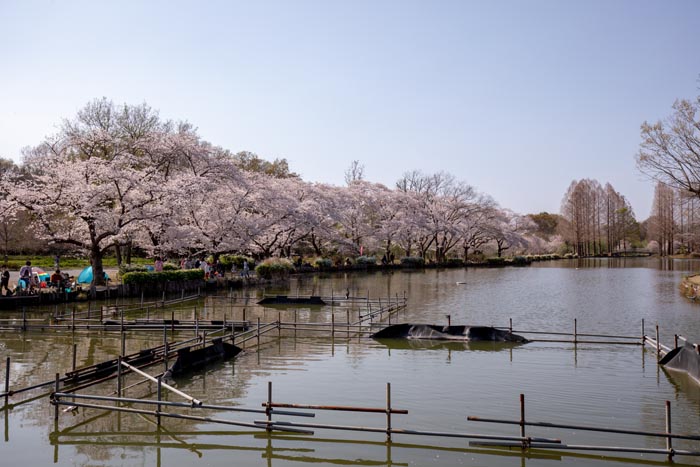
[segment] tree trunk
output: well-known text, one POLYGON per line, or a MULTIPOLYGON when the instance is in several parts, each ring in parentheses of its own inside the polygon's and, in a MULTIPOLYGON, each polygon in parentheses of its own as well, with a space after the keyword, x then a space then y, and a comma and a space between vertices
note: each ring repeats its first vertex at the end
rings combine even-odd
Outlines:
POLYGON ((103 286, 107 284, 104 277, 103 258, 103 254, 99 246, 93 246, 90 253, 90 262, 92 267, 93 275, 92 286, 103 286))
POLYGON ((115 248, 115 254, 116 258, 117 266, 121 266, 122 264, 122 260, 121 247, 118 243, 114 248, 115 248))

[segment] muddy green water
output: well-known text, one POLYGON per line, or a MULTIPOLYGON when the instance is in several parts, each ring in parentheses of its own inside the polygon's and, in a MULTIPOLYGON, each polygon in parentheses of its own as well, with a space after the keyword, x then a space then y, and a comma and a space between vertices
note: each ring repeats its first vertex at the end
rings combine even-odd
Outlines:
MULTIPOLYGON (((176 380, 177 388, 210 404, 229 404, 258 409, 267 398, 268 382, 272 382, 274 401, 286 403, 385 407, 387 383, 391 383, 391 406, 409 411, 408 415, 393 415, 393 427, 421 430, 518 436, 519 426, 467 422, 467 415, 514 420, 520 418, 519 394, 525 394, 527 420, 577 424, 664 432, 664 401, 672 401, 673 431, 700 434, 700 387, 682 375, 667 373, 656 365, 654 351, 637 346, 535 342, 519 346, 400 342, 387 343, 339 334, 335 338, 286 333, 279 339, 275 331, 264 339, 260 351, 250 349, 233 361, 218 363, 201 372, 176 380)), ((301 465, 503 465, 507 466, 645 464, 667 465, 664 455, 555 451, 522 451, 470 446, 469 440, 398 435, 387 445, 383 434, 315 429, 315 435, 274 434, 206 422, 165 419, 160 431, 151 416, 84 409, 61 414, 57 432, 53 422, 53 408, 45 397, 1 410, 0 465, 118 466, 301 465)), ((650 336, 658 322, 662 341, 670 345, 676 332, 700 343, 700 305, 687 302, 678 291, 679 280, 700 262, 639 259, 627 260, 558 261, 525 268, 454 270, 295 277, 287 290, 269 291, 305 295, 344 295, 348 288, 353 296, 408 297, 408 308, 398 316, 398 321, 445 324, 449 314, 453 323, 507 326, 512 318, 514 330, 572 332, 576 318, 578 333, 640 335, 643 318, 650 336)), ((117 356, 120 345, 118 335, 92 332, 64 333, 40 332, 0 333, 3 382, 5 357, 11 357, 11 387, 20 387, 52 379, 55 373, 70 370, 72 343, 78 343, 78 367, 117 356)), ((559 429, 527 427, 527 435, 560 438, 564 443, 665 448, 665 439, 559 429)), ((315 419, 279 418, 303 422, 385 428, 385 415, 318 411, 315 419)), ((227 300, 209 298, 176 310, 182 319, 190 317, 195 305, 202 319, 242 319, 242 307, 231 307, 227 300)), ((254 296, 263 292, 251 290, 245 318, 266 321, 294 319, 291 309, 254 307, 254 296)), ((127 340, 128 352, 161 344, 162 334, 136 333, 127 340)), ((330 322, 330 308, 298 309, 298 322, 330 322)), ((142 384, 126 391, 128 396, 155 398, 155 384, 142 384)), ((233 413, 210 416, 248 422, 265 418, 261 414, 233 413)), ((93 394, 109 394, 116 389, 114 381, 84 391, 93 394)), ((700 441, 673 441, 676 448, 700 451, 700 441)), ((698 457, 676 457, 676 464, 700 464, 698 457)), ((43 394, 37 390, 10 403, 43 394)), ((165 400, 179 401, 178 396, 166 395, 165 400)), ((130 375, 124 385, 139 381, 130 375)), ((336 321, 346 320, 336 311, 336 321)), ((177 340, 192 336, 182 332, 177 340)))

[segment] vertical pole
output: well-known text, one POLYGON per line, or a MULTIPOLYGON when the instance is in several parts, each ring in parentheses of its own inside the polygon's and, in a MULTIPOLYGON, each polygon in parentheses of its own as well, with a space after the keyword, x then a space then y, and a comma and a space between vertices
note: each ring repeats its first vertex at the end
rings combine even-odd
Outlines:
POLYGON ((577 344, 577 320, 578 319, 574 318, 574 344, 577 344))
POLYGON ((294 336, 296 339, 297 327, 297 311, 295 308, 294 313, 294 336))
POLYGON ((268 380, 268 398, 265 411, 267 420, 266 431, 271 432, 272 430, 271 421, 272 423, 272 382, 268 380))
POLYGON ((162 399, 162 377, 160 374, 157 378, 157 400, 159 403, 157 406, 157 426, 160 427, 161 423, 161 418, 160 413, 161 411, 161 407, 160 403, 162 399))
MULTIPOLYGON (((59 408, 58 399, 55 395, 54 398, 54 421, 57 422, 59 417, 59 408)), ((54 389, 55 393, 58 393, 60 389, 60 374, 56 372, 55 377, 55 384, 54 389)))
MULTIPOLYGON (((666 413, 666 433, 670 435, 672 432, 671 423, 671 410, 670 401, 667 400, 665 403, 666 413)), ((670 436, 666 440, 666 447, 668 451, 668 458, 669 462, 673 460, 674 452, 672 444, 672 437, 670 436)))
POLYGON ((334 338, 335 334, 335 317, 333 313, 331 316, 331 328, 332 334, 331 332, 331 337, 334 338))
POLYGON ((169 345, 167 341, 166 340, 164 347, 164 371, 167 371, 168 369, 168 363, 169 345))
POLYGON ((348 310, 346 310, 346 324, 347 322, 346 328, 348 336, 346 337, 349 337, 350 329, 350 311, 348 310))
POLYGON ((513 322, 512 318, 509 318, 509 333, 511 333, 512 335, 513 329, 513 322))
MULTIPOLYGON (((520 435, 522 438, 526 438, 525 429, 525 398, 524 394, 520 394, 520 435)), ((527 442, 523 439, 523 448, 526 448, 527 442)))
POLYGON ((278 338, 281 338, 281 312, 278 312, 278 323, 277 321, 278 327, 278 338))
POLYGON ((162 296, 162 302, 164 308, 165 304, 166 293, 164 289, 162 296))
POLYGON ((659 328, 658 323, 655 328, 656 334, 656 345, 657 361, 661 360, 660 359, 660 347, 659 332, 659 328))
POLYGON ((122 393, 122 358, 121 354, 118 358, 118 361, 117 366, 118 364, 117 373, 117 397, 121 399, 122 393))
POLYGON ((198 330, 198 317, 195 310, 195 337, 199 335, 198 330))
POLYGON ((449 315, 446 315, 448 324, 448 327, 451 326, 451 315, 447 314, 449 315))
POLYGON ((184 300, 184 292, 185 294, 184 287, 181 291, 181 301, 184 300))
POLYGON ((76 311, 74 306, 72 313, 71 314, 71 330, 75 330, 75 313, 76 311))
POLYGON ((643 346, 645 343, 645 322, 644 318, 642 318, 641 325, 641 340, 643 346))
POLYGON ((9 355, 6 359, 6 363, 5 382, 4 386, 5 398, 5 406, 6 408, 9 404, 9 392, 10 370, 10 358, 9 355))
POLYGON ((140 306, 143 308, 144 302, 144 293, 142 289, 141 294, 140 306))
POLYGON ((387 382, 386 389, 386 424, 387 422, 386 431, 386 437, 387 443, 391 441, 392 424, 391 423, 391 383, 387 382))
POLYGON ((677 348, 678 346, 678 335, 676 334, 674 334, 674 348, 677 348))
POLYGON ((167 329, 165 325, 163 327, 163 339, 164 359, 165 364, 164 368, 164 372, 168 370, 168 360, 167 355, 168 351, 167 340, 167 329))
POLYGON ((175 327, 174 312, 175 311, 171 311, 171 336, 174 336, 175 327))
POLYGON ((72 354, 72 371, 75 372, 76 368, 76 360, 77 348, 77 344, 74 343, 72 346, 73 353, 72 354))
POLYGON ((246 309, 244 306, 242 314, 242 321, 245 322, 246 320, 246 309))
POLYGON ((260 351, 259 346, 260 348, 260 319, 258 316, 257 321, 257 349, 258 353, 260 351))
POLYGON ((91 311, 91 303, 89 300, 88 304, 87 317, 88 321, 90 319, 91 311))

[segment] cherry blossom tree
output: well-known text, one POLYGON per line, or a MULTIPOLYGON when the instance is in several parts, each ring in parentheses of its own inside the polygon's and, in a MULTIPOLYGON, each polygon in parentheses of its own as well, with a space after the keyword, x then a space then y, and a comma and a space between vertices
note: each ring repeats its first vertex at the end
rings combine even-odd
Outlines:
POLYGON ((40 145, 25 153, 24 166, 29 176, 15 177, 7 191, 9 200, 32 214, 35 234, 53 243, 73 245, 88 253, 93 270, 93 285, 104 285, 102 260, 106 252, 136 230, 141 223, 161 216, 165 198, 163 188, 168 162, 174 158, 165 142, 177 137, 170 122, 161 122, 157 113, 145 105, 119 107, 104 98, 90 103, 78 113, 77 118, 65 122, 57 135, 49 137, 40 145))

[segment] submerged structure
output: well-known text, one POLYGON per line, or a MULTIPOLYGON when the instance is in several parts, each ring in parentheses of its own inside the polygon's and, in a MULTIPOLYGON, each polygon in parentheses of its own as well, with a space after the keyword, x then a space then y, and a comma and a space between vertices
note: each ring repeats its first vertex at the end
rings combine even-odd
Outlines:
POLYGON ((668 352, 659 362, 664 368, 681 372, 688 374, 696 383, 700 384, 700 356, 697 346, 686 342, 685 345, 677 347, 668 352))
POLYGON ((262 305, 315 305, 322 306, 327 304, 320 296, 298 297, 291 297, 284 295, 278 295, 274 296, 267 296, 256 303, 262 305))
POLYGON ((204 367, 210 363, 215 361, 226 360, 234 357, 242 351, 242 349, 230 343, 224 342, 222 338, 217 338, 212 341, 210 345, 196 349, 188 347, 179 349, 177 359, 173 365, 166 374, 166 376, 177 376, 204 367))
POLYGON ((479 341, 524 343, 529 342, 525 338, 509 331, 487 326, 450 325, 446 326, 423 324, 413 324, 408 323, 404 324, 391 325, 372 335, 375 339, 392 338, 443 340, 479 341))

